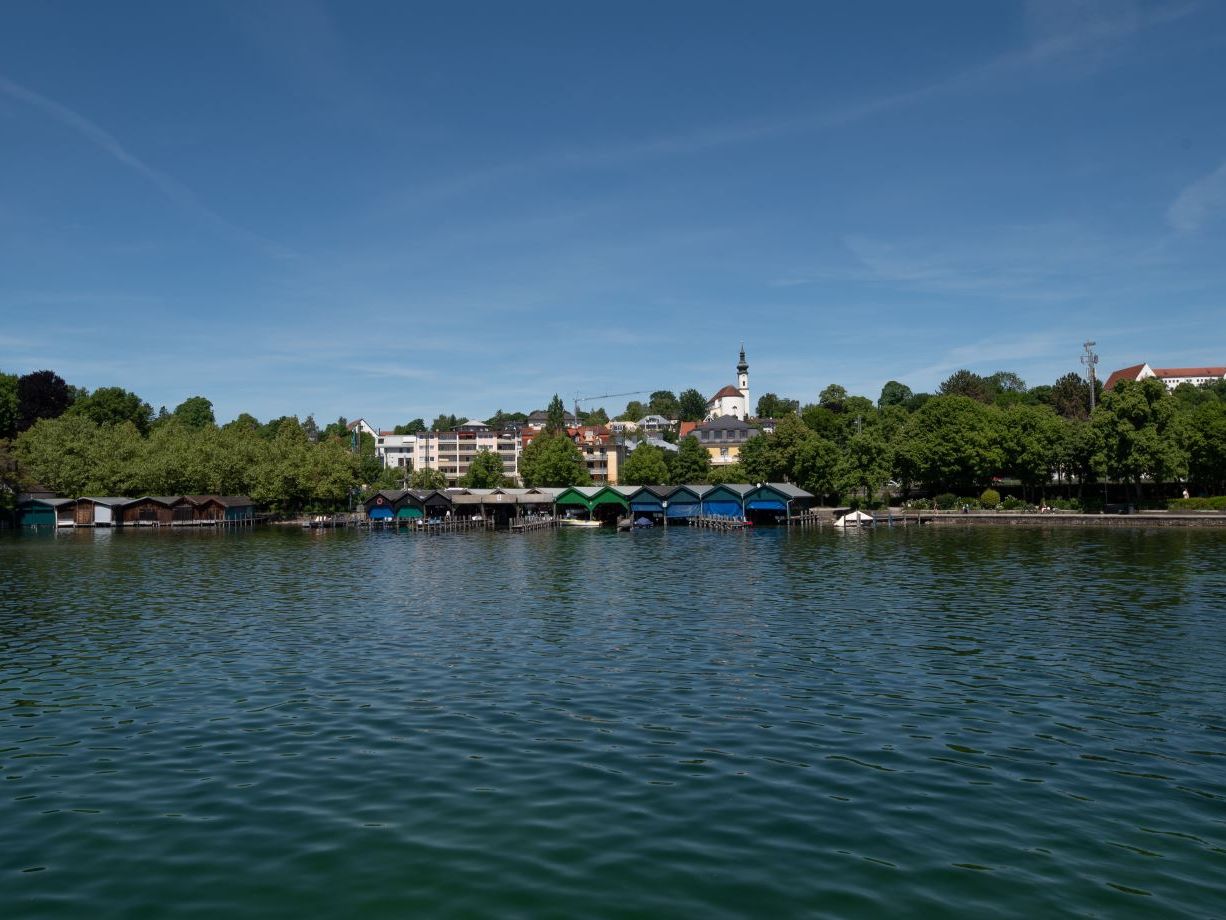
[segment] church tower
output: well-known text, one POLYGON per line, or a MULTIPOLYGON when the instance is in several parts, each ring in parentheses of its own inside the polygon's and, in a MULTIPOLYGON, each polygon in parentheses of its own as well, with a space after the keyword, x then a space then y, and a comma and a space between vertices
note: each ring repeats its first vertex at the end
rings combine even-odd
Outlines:
POLYGON ((737 366, 738 380, 737 387, 745 401, 745 417, 749 417, 750 411, 749 382, 748 373, 748 367, 743 343, 741 343, 740 358, 737 366))

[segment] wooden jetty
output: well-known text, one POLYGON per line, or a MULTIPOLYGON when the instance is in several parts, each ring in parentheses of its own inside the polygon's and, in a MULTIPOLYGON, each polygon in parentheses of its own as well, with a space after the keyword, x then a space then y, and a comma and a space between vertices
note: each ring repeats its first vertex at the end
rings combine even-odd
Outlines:
POLYGON ((688 518, 689 526, 705 528, 723 531, 732 531, 745 529, 750 526, 746 520, 720 516, 695 516, 688 518))
POLYGON ((510 526, 511 533, 524 533, 538 530, 555 528, 559 527, 557 517, 547 516, 546 517, 513 519, 510 526))

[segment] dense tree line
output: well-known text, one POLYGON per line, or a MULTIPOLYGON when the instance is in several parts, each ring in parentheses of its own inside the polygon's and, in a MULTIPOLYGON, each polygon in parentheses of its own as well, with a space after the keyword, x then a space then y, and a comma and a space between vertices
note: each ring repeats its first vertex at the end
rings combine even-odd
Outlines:
POLYGON ((342 418, 320 431, 313 418, 284 417, 263 423, 247 413, 218 427, 210 400, 193 395, 171 411, 154 409, 135 394, 113 386, 90 391, 72 387, 52 371, 40 371, 20 377, 0 373, 0 452, 21 471, 17 486, 36 483, 64 495, 247 494, 264 507, 286 512, 344 507, 360 485, 378 482, 384 475, 369 435, 356 440, 342 418))
MULTIPOLYGON (((644 444, 627 454, 619 478, 625 484, 791 481, 819 496, 873 499, 892 481, 901 489, 972 496, 1000 477, 1016 480, 1030 498, 1043 498, 1057 480, 1084 497, 1085 487, 1105 481, 1127 483, 1138 498, 1157 484, 1184 482, 1197 494, 1226 494, 1226 381, 1169 392, 1160 380, 1124 381, 1097 396, 1092 414, 1089 383, 1071 372, 1049 386, 1028 387, 1015 373, 1003 372, 984 377, 961 369, 942 382, 936 394, 914 393, 898 380, 885 383, 876 402, 832 383, 809 404, 767 393, 758 401, 759 414, 777 418, 775 432, 747 441, 736 464, 713 467, 704 448, 693 438, 682 439, 675 453, 644 444)), ((111 386, 91 392, 72 387, 50 370, 19 376, 0 374, 0 467, 19 462, 27 477, 63 494, 247 494, 266 507, 285 511, 344 506, 358 488, 440 488, 446 479, 436 470, 383 469, 370 436, 356 434, 342 417, 320 429, 313 418, 282 417, 262 423, 248 413, 218 427, 210 401, 200 395, 156 412, 135 394, 111 386)), ((520 477, 527 486, 563 486, 589 483, 583 454, 567 435, 565 408, 556 394, 548 406, 546 428, 522 451, 520 477)), ((647 403, 627 407, 674 418, 697 413, 702 395, 688 389, 679 396, 658 390, 647 403)), ((498 455, 479 455, 462 484, 483 487, 507 484, 498 455)), ((520 422, 526 415, 499 411, 490 421, 520 422)), ((465 420, 440 414, 434 425, 449 427, 465 420)), ((422 431, 422 419, 414 419, 400 429, 422 431)))
POLYGON ((1124 381, 1100 396, 1091 415, 1089 383, 1072 373, 1047 386, 1030 388, 1014 373, 1002 372, 985 377, 961 369, 942 383, 936 395, 914 394, 897 380, 886 383, 876 404, 833 384, 821 391, 817 402, 783 415, 774 433, 746 442, 739 464, 747 481, 787 479, 820 496, 867 497, 878 496, 892 479, 902 488, 974 496, 998 477, 1018 480, 1025 495, 1040 501, 1057 481, 1084 498, 1086 486, 1105 481, 1127 483, 1138 499, 1156 484, 1186 482, 1195 492, 1219 494, 1226 490, 1226 381, 1195 388, 1185 384, 1171 393, 1160 380, 1124 381))

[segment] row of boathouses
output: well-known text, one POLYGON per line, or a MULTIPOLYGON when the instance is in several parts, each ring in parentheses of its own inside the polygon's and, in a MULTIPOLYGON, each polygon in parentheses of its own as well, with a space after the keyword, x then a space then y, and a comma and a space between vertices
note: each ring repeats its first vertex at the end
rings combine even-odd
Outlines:
POLYGON ((181 496, 101 497, 92 496, 75 498, 31 497, 18 502, 17 509, 18 526, 95 527, 144 526, 190 526, 252 523, 255 518, 254 502, 245 496, 196 495, 181 496))
POLYGON ((495 527, 511 526, 521 519, 550 514, 565 520, 612 524, 623 517, 646 518, 654 523, 684 523, 696 518, 725 518, 763 524, 784 523, 813 505, 815 496, 789 483, 747 484, 647 486, 599 485, 601 486, 425 490, 381 490, 364 501, 364 512, 370 521, 410 524, 458 518, 483 520, 495 527))

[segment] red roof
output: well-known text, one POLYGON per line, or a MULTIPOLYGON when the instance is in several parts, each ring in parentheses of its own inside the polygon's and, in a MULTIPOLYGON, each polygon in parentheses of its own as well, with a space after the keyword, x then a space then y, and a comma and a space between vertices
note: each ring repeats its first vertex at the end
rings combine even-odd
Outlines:
POLYGON ((1104 385, 1104 390, 1108 391, 1112 390, 1116 383, 1121 380, 1126 380, 1135 381, 1146 364, 1142 363, 1115 371, 1108 377, 1104 385))
POLYGON ((735 387, 728 385, 719 390, 708 402, 712 402, 725 397, 741 397, 743 394, 735 387))
POLYGON ((1205 377, 1216 378, 1226 377, 1226 367, 1192 367, 1188 368, 1153 368, 1154 374, 1160 378, 1205 377))
POLYGON ((683 438, 692 433, 699 423, 691 421, 681 421, 679 428, 679 438, 683 438))

